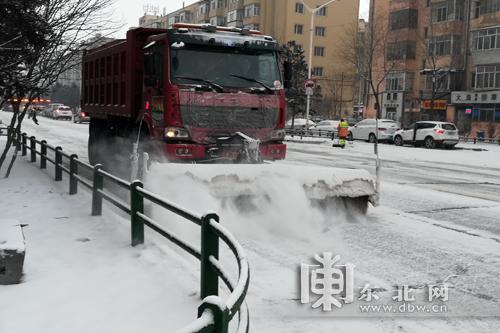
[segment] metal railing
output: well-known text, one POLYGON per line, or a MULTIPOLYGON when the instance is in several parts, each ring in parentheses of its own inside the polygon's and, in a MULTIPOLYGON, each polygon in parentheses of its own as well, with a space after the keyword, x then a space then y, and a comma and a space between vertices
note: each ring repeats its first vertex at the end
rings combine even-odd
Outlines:
POLYGON ((466 143, 469 142, 473 142, 474 144, 479 143, 497 144, 500 145, 500 138, 490 138, 472 137, 460 137, 460 141, 462 141, 466 143))
POLYGON ((23 157, 29 154, 30 162, 36 163, 39 155, 41 169, 47 169, 47 161, 54 165, 54 175, 55 181, 62 181, 64 172, 69 175, 69 194, 74 195, 78 193, 78 184, 81 184, 92 192, 92 204, 91 213, 93 217, 102 215, 103 199, 110 203, 130 216, 131 230, 131 246, 144 243, 144 225, 170 241, 200 261, 201 265, 200 294, 202 302, 198 309, 198 318, 179 332, 186 333, 191 332, 222 333, 228 332, 230 322, 238 313, 238 332, 249 332, 249 314, 245 299, 249 285, 249 267, 247 259, 241 246, 231 233, 219 223, 219 216, 214 213, 208 213, 204 215, 195 214, 145 189, 142 182, 138 180, 131 182, 126 181, 106 172, 100 164, 93 166, 78 159, 78 155, 65 153, 62 148, 49 145, 45 140, 38 140, 33 136, 29 137, 26 133, 16 133, 14 142, 23 157), (144 204, 145 200, 157 205, 201 227, 201 249, 198 249, 167 230, 151 217, 147 216, 144 210, 144 204), (219 247, 220 239, 226 244, 236 259, 238 270, 238 279, 235 285, 224 270, 219 259, 219 247), (116 195, 106 190, 105 186, 107 182, 113 183, 120 188, 128 190, 130 194, 130 204, 122 200, 116 195), (224 283, 230 292, 226 302, 219 296, 219 277, 224 283), (79 173, 80 167, 92 172, 92 180, 87 179, 79 173), (54 157, 49 156, 48 152, 52 152, 54 157))
POLYGON ((286 129, 286 134, 293 137, 295 136, 299 136, 300 138, 304 137, 323 138, 328 138, 333 140, 337 135, 337 131, 333 131, 317 129, 308 129, 295 128, 291 129, 286 129))

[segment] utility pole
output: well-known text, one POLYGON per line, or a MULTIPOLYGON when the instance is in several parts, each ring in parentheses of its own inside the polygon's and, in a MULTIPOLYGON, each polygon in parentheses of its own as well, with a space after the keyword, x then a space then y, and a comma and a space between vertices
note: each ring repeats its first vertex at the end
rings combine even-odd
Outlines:
MULTIPOLYGON (((327 6, 337 0, 331 0, 318 7, 314 8, 309 7, 303 0, 301 0, 302 3, 307 10, 311 13, 310 28, 309 54, 308 65, 308 79, 311 79, 312 75, 312 65, 313 49, 314 27, 314 16, 323 8, 327 6)), ((309 126, 309 117, 310 109, 311 97, 308 93, 307 97, 306 110, 306 130, 309 126)))

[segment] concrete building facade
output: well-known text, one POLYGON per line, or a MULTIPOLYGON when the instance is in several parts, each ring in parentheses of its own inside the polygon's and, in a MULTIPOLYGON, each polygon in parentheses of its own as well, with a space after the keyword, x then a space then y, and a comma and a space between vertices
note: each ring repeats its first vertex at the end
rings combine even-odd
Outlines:
MULTIPOLYGON (((371 0, 370 16, 374 23, 387 37, 385 51, 377 54, 377 76, 383 75, 381 68, 390 69, 384 82, 382 101, 380 108, 381 117, 395 119, 405 125, 418 120, 454 121, 462 134, 475 135, 479 131, 485 132, 486 136, 500 136, 500 101, 500 67, 500 0, 371 0)), ((372 99, 369 116, 375 116, 375 106, 372 99)))
MULTIPOLYGON (((169 28, 175 23, 208 23, 214 25, 240 27, 257 30, 273 37, 283 44, 293 41, 305 51, 306 59, 308 58, 311 14, 300 0, 201 0, 166 15, 154 17, 145 15, 139 19, 140 26, 146 26, 162 28, 169 28)), ((359 81, 354 74, 352 68, 347 67, 336 55, 336 49, 341 43, 341 39, 347 27, 358 25, 359 0, 334 2, 318 12, 314 18, 315 22, 313 29, 313 45, 312 74, 321 87, 321 91, 324 98, 321 103, 314 103, 317 109, 321 108, 326 118, 334 113, 340 116, 352 115, 353 105, 358 102, 356 94, 359 81), (342 111, 331 112, 335 109, 342 111)), ((314 8, 324 4, 327 0, 306 0, 305 2, 309 7, 314 8)))

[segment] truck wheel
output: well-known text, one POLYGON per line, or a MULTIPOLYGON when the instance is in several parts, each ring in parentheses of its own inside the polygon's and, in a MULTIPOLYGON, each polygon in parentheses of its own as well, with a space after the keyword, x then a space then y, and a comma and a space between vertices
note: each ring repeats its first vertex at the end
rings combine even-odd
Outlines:
POLYGON ((103 165, 107 157, 106 150, 107 145, 106 140, 109 138, 107 124, 106 120, 91 118, 89 126, 88 152, 88 156, 90 164, 94 165, 99 163, 103 165))

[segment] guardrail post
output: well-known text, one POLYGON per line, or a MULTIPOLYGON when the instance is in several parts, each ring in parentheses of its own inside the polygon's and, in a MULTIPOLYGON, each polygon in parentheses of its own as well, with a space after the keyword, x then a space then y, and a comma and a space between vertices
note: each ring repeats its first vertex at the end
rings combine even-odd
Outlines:
POLYGON ((102 169, 102 165, 97 163, 94 167, 93 179, 93 183, 92 206, 92 216, 98 216, 102 215, 102 197, 98 190, 103 190, 103 177, 99 172, 100 169, 102 169))
POLYGON ((22 133, 22 156, 26 156, 27 154, 27 135, 26 133, 22 133))
POLYGON ((214 297, 209 297, 208 299, 204 299, 202 304, 198 308, 198 319, 202 315, 204 311, 209 310, 213 313, 214 317, 214 328, 216 333, 227 333, 229 330, 229 324, 230 320, 229 317, 229 309, 226 307, 222 308, 220 307, 221 301, 214 297))
POLYGON ((69 194, 72 195, 77 194, 78 188, 78 181, 75 175, 78 175, 78 165, 77 161, 78 157, 75 153, 70 156, 70 169, 69 190, 69 194))
POLYGON ((137 189, 139 188, 143 188, 143 183, 138 180, 131 183, 130 193, 131 213, 131 241, 132 247, 144 243, 144 225, 141 219, 136 213, 144 213, 144 199, 137 189))
POLYGON ((41 146, 40 163, 40 169, 46 169, 46 165, 47 147, 47 142, 44 140, 42 140, 41 142, 41 146))
POLYGON ((30 139, 30 151, 31 159, 30 161, 34 163, 35 161, 36 163, 36 140, 35 136, 31 136, 30 139))
POLYGON ((203 216, 201 220, 201 294, 201 298, 203 299, 208 296, 213 295, 218 295, 219 286, 217 273, 210 264, 209 259, 212 256, 217 259, 219 258, 219 240, 217 235, 213 231, 210 225, 210 220, 215 220, 218 224, 219 220, 219 215, 212 213, 203 216))
POLYGON ((62 179, 62 173, 63 171, 61 167, 62 165, 62 155, 61 150, 62 152, 62 147, 59 146, 55 148, 55 181, 61 181, 62 179))

